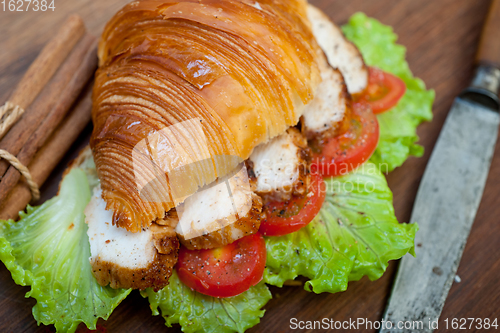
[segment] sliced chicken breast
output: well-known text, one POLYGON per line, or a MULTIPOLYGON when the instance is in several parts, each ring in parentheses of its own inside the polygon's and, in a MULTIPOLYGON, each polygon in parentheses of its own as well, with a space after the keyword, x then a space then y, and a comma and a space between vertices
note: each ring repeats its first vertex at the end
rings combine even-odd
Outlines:
POLYGON ((93 273, 99 284, 104 286, 109 284, 113 288, 125 288, 144 289, 150 287, 158 290, 167 285, 174 265, 177 261, 177 254, 179 245, 177 237, 171 225, 167 224, 162 226, 154 224, 138 233, 132 233, 123 228, 112 225, 112 211, 105 210, 106 204, 101 195, 102 191, 99 185, 94 188, 93 195, 85 210, 86 222, 88 226, 88 233, 91 251, 91 262, 93 273))
POLYGON ((322 136, 334 136, 347 111, 350 107, 350 97, 347 91, 346 85, 343 77, 339 70, 333 69, 325 60, 325 64, 320 67, 322 80, 316 92, 315 98, 306 106, 302 118, 302 126, 308 140, 322 136))
POLYGON ((292 128, 285 133, 262 145, 256 147, 249 160, 231 175, 225 177, 187 198, 185 202, 176 209, 179 222, 175 229, 182 244, 189 249, 206 249, 224 246, 233 242, 243 237, 257 232, 262 218, 262 198, 274 197, 281 200, 289 198, 293 194, 304 194, 307 188, 308 180, 308 161, 309 157, 306 138, 296 129, 292 128))
POLYGON ((182 244, 189 249, 206 249, 224 246, 233 242, 240 238, 254 233, 258 230, 262 217, 262 199, 252 191, 245 164, 242 164, 235 172, 220 179, 187 198, 184 203, 176 208, 179 222, 175 229, 182 244))
POLYGON ((252 167, 251 173, 255 176, 256 182, 256 192, 261 196, 271 195, 275 196, 279 199, 287 199, 293 194, 300 194, 306 192, 308 181, 308 175, 309 153, 305 137, 296 128, 290 128, 283 134, 273 139, 267 143, 257 146, 254 150, 249 159, 251 163, 252 167))
POLYGON ((312 31, 318 43, 325 53, 331 66, 340 70, 346 82, 349 93, 354 94, 360 93, 367 87, 368 81, 368 69, 365 64, 362 55, 354 44, 347 40, 340 29, 319 9, 309 4, 307 14, 312 26, 312 31))

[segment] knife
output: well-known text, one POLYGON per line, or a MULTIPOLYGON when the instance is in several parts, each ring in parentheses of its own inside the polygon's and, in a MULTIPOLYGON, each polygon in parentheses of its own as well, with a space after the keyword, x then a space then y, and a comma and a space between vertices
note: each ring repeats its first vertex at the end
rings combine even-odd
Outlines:
POLYGON ((417 195, 410 222, 418 222, 420 228, 415 237, 415 248, 416 258, 406 256, 401 260, 388 304, 383 317, 380 333, 421 332, 433 332, 437 327, 437 323, 454 278, 483 193, 495 146, 500 121, 498 92, 500 85, 500 6, 500 0, 493 0, 481 38, 476 60, 477 66, 476 73, 470 86, 463 91, 455 100, 446 120, 423 176, 417 195))

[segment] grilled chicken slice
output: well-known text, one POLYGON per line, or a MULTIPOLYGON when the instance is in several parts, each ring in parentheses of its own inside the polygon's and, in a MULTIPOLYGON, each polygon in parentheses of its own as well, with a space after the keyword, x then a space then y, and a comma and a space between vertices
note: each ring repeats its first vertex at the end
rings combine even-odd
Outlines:
POLYGON ((235 172, 220 179, 187 198, 184 202, 176 208, 179 222, 175 230, 182 244, 189 249, 207 249, 219 247, 229 244, 243 237, 257 232, 262 218, 262 199, 252 191, 245 164, 241 165, 235 172))
POLYGON ((290 128, 283 134, 273 139, 267 143, 257 146, 249 158, 252 166, 251 174, 255 176, 256 180, 256 191, 259 195, 267 197, 272 196, 279 200, 284 200, 289 199, 292 194, 303 194, 307 191, 308 177, 309 151, 306 138, 295 128, 290 128))
POLYGON ((366 89, 368 82, 368 69, 364 62, 362 55, 354 44, 347 40, 340 29, 319 9, 309 4, 307 14, 312 26, 312 31, 318 43, 325 53, 331 66, 340 70, 346 82, 348 90, 350 94, 358 94, 366 89))
POLYGON ((325 60, 321 67, 320 65, 322 81, 317 90, 315 97, 305 108, 302 118, 302 127, 308 140, 329 137, 335 136, 345 115, 347 114, 351 104, 351 98, 347 91, 346 85, 343 77, 339 70, 333 69, 325 60))
POLYGON ((309 154, 306 139, 296 128, 290 128, 287 132, 260 146, 256 147, 249 160, 231 175, 225 177, 208 187, 187 198, 183 204, 177 207, 177 213, 179 221, 176 228, 181 243, 189 249, 206 249, 224 246, 233 242, 240 238, 257 232, 262 218, 262 197, 266 199, 273 198, 281 200, 287 199, 293 194, 303 194, 307 191, 309 154))
POLYGON ((132 233, 123 228, 112 225, 112 212, 105 209, 106 204, 102 197, 102 190, 98 184, 94 190, 91 200, 85 210, 86 220, 91 251, 91 262, 93 273, 99 284, 105 286, 109 284, 112 288, 125 288, 144 289, 150 287, 157 291, 166 286, 174 265, 177 261, 177 256, 179 244, 177 237, 171 224, 159 225, 153 224, 148 228, 139 233, 132 233))

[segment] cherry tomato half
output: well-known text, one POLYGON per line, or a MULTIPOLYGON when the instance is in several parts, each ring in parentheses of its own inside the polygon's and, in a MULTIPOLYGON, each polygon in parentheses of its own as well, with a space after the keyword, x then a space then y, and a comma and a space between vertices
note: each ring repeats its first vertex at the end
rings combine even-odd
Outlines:
POLYGON ((360 102, 353 104, 352 113, 343 121, 347 121, 345 131, 336 137, 330 138, 320 143, 318 147, 312 147, 313 155, 311 166, 312 173, 318 173, 325 177, 337 176, 346 174, 355 169, 369 159, 373 153, 378 143, 379 135, 379 127, 377 119, 368 104, 360 102))
POLYGON ((303 197, 293 197, 289 200, 283 202, 279 201, 273 201, 265 204, 264 209, 266 212, 266 219, 262 221, 259 231, 264 235, 269 236, 280 236, 294 232, 309 224, 319 212, 325 199, 326 193, 325 184, 322 178, 319 174, 312 174, 308 194, 303 197))
POLYGON ((242 238, 224 247, 206 250, 189 250, 184 247, 180 248, 178 260, 176 266, 177 272, 181 281, 190 288, 203 294, 215 297, 231 297, 242 293, 258 283, 262 280, 264 270, 266 261, 266 251, 264 238, 258 233, 242 238))
POLYGON ((404 95, 406 90, 406 85, 400 78, 374 67, 369 67, 369 79, 368 86, 365 92, 356 98, 357 101, 364 101, 370 104, 374 114, 382 113, 394 107, 404 95))

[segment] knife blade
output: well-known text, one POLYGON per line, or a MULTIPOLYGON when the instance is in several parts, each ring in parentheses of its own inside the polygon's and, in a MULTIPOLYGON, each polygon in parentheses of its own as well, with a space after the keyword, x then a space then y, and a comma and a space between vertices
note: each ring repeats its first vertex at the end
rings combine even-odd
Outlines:
POLYGON ((477 58, 479 66, 471 85, 456 98, 446 120, 423 176, 412 211, 411 222, 418 222, 420 228, 415 237, 415 258, 407 256, 401 260, 388 304, 383 317, 381 333, 432 332, 437 328, 437 323, 455 276, 472 225, 482 196, 492 159, 500 122, 498 93, 500 85, 500 42, 493 40, 494 36, 500 33, 500 0, 494 0, 483 33, 477 58))

